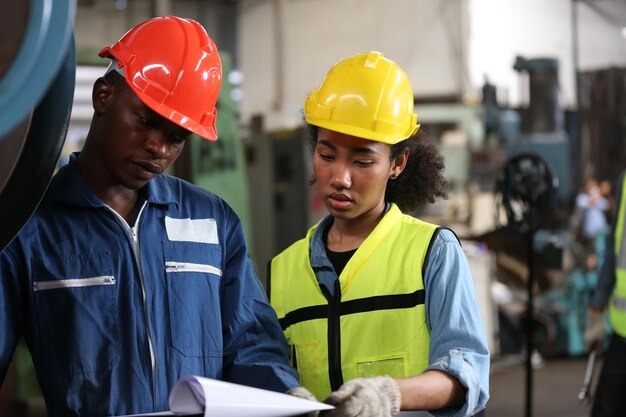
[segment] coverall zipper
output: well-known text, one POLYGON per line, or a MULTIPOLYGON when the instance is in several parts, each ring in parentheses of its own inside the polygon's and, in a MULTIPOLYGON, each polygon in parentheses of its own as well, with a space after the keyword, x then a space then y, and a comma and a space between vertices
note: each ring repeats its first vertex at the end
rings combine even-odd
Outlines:
POLYGON ((119 213, 107 206, 116 216, 119 221, 128 233, 132 243, 136 265, 138 269, 141 285, 144 314, 146 325, 146 331, 149 349, 151 364, 151 368, 153 388, 153 406, 156 406, 157 397, 156 358, 152 341, 150 321, 147 299, 144 275, 142 270, 140 248, 139 237, 138 239, 140 221, 142 213, 148 202, 144 202, 136 218, 135 224, 132 228, 119 213))
POLYGON ((48 281, 34 281, 32 287, 34 291, 50 290, 62 288, 67 288, 86 287, 93 286, 114 285, 116 284, 116 280, 114 276, 101 276, 97 277, 72 279, 67 279, 48 281))
POLYGON ((183 262, 179 262, 169 261, 165 262, 166 272, 196 272, 207 273, 215 275, 220 276, 222 275, 222 271, 218 268, 214 266, 206 264, 202 264, 183 262))

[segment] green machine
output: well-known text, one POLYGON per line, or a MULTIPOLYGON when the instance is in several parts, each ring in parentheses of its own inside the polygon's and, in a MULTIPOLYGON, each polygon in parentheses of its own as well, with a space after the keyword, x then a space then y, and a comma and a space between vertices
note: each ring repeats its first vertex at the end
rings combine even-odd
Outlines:
POLYGON ((239 126, 236 114, 235 102, 231 99, 232 86, 227 79, 232 67, 231 55, 221 52, 223 78, 217 106, 217 115, 216 126, 219 139, 215 142, 210 142, 194 135, 186 144, 184 152, 176 163, 174 174, 222 197, 234 210, 241 219, 248 241, 251 241, 251 228, 249 212, 249 202, 247 180, 245 166, 244 150, 239 130, 239 126))

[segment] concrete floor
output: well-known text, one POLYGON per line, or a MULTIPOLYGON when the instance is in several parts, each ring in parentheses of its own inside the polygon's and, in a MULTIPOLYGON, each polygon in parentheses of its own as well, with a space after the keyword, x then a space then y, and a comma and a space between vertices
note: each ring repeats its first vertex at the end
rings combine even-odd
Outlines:
MULTIPOLYGON (((583 384, 587 362, 587 356, 576 358, 561 358, 543 359, 543 364, 532 372, 534 385, 532 398, 533 404, 531 417, 588 417, 590 412, 590 406, 579 402, 577 396, 583 384)), ((525 417, 526 407, 526 372, 523 358, 510 358, 492 361, 490 380, 490 393, 491 397, 487 407, 486 417, 525 417)), ((594 387, 600 372, 602 363, 600 359, 596 364, 594 375, 594 387)))
MULTIPOLYGON (((586 356, 577 358, 544 358, 541 366, 534 369, 533 374, 534 387, 533 392, 533 407, 531 417, 589 417, 590 407, 579 402, 577 396, 583 384, 587 361, 586 356)), ((525 400, 526 374, 524 362, 524 358, 519 356, 511 356, 492 360, 490 380, 490 399, 486 412, 486 417, 525 417, 525 400)), ((45 417, 45 410, 42 403, 26 403, 14 404, 12 408, 3 410, 0 406, 0 417, 45 417)), ((602 365, 600 359, 596 365, 594 382, 596 382, 602 365)))

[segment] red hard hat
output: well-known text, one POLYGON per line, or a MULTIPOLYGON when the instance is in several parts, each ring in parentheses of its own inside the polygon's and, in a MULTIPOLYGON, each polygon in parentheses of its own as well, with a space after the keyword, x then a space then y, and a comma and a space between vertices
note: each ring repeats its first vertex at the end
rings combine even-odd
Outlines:
POLYGON ((142 101, 146 105, 159 114, 186 129, 208 140, 217 140, 217 133, 215 128, 216 114, 216 104, 221 86, 222 70, 221 63, 217 48, 203 27, 197 21, 171 16, 154 18, 139 24, 129 31, 115 44, 100 51, 99 56, 117 59, 124 72, 127 83, 142 101))

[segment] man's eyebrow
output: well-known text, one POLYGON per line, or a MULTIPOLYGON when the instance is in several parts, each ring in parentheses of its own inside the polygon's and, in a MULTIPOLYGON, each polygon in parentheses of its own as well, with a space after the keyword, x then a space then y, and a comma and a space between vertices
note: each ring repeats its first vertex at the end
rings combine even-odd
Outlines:
POLYGON ((146 117, 153 118, 151 119, 157 120, 162 119, 160 118, 167 119, 163 116, 162 116, 155 111, 139 99, 138 101, 132 104, 132 110, 142 112, 142 114, 146 117))
POLYGON ((150 116, 154 118, 161 118, 167 120, 167 118, 166 117, 161 115, 145 104, 141 103, 145 106, 146 111, 148 114, 150 116))

